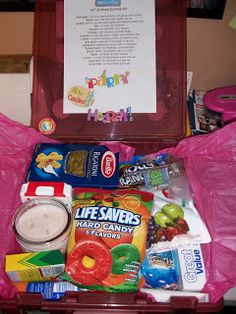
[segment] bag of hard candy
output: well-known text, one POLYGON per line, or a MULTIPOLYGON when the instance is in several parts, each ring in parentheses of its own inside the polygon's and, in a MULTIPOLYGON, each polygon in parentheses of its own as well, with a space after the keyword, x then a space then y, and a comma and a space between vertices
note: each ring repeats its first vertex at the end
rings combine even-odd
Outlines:
POLYGON ((127 190, 114 190, 92 189, 74 189, 73 210, 73 225, 67 252, 67 259, 64 276, 64 279, 76 284, 81 288, 93 290, 102 290, 110 292, 133 292, 138 290, 140 282, 140 278, 139 271, 145 255, 147 234, 147 225, 149 220, 153 202, 153 194, 145 191, 127 190))

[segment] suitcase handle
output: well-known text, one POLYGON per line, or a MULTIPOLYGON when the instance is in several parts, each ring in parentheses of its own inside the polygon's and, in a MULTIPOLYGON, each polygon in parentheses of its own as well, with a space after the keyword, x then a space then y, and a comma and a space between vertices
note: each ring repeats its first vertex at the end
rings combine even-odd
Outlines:
POLYGON ((22 310, 37 310, 46 311, 50 313, 59 313, 61 312, 71 314, 85 314, 112 313, 116 314, 120 313, 129 314, 140 313, 144 314, 155 313, 212 313, 218 313, 224 306, 224 302, 223 297, 217 304, 207 303, 200 303, 196 297, 183 297, 181 296, 171 297, 170 303, 164 303, 158 302, 145 293, 140 292, 136 293, 114 293, 92 292, 74 292, 70 291, 59 301, 49 301, 43 300, 40 294, 20 292, 16 295, 15 299, 5 300, 0 300, 0 309, 4 310, 4 313, 21 313, 22 310))

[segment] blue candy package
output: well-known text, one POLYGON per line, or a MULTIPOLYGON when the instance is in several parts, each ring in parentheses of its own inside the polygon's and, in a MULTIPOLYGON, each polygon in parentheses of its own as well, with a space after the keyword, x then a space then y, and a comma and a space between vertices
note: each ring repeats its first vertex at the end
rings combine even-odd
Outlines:
POLYGON ((172 289, 179 289, 179 283, 180 277, 178 257, 176 250, 170 251, 161 252, 157 252, 154 250, 150 249, 146 251, 146 255, 144 260, 142 264, 141 271, 145 279, 147 287, 154 288, 161 287, 167 289, 171 288, 172 289))
POLYGON ((161 251, 157 251, 155 247, 152 247, 146 250, 146 255, 141 268, 141 275, 144 276, 146 282, 145 287, 148 288, 162 288, 168 290, 195 291, 201 291, 206 283, 206 273, 203 255, 201 249, 201 245, 197 243, 186 245, 180 247, 175 250, 161 251))
POLYGON ((126 166, 131 166, 136 165, 140 163, 149 161, 153 160, 154 161, 159 165, 166 165, 168 161, 168 154, 166 153, 162 153, 158 155, 151 159, 145 155, 134 155, 131 159, 130 161, 120 162, 120 170, 123 166, 128 167, 126 166))

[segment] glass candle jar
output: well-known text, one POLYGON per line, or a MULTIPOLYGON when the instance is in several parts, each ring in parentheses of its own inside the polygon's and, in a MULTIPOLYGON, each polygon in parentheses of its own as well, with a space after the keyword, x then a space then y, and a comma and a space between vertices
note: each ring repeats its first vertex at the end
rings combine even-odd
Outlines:
POLYGON ((22 251, 26 252, 35 251, 42 251, 60 249, 65 253, 70 233, 72 220, 71 213, 64 203, 52 198, 36 198, 25 202, 18 208, 14 216, 13 223, 13 229, 18 243, 20 244, 22 251))

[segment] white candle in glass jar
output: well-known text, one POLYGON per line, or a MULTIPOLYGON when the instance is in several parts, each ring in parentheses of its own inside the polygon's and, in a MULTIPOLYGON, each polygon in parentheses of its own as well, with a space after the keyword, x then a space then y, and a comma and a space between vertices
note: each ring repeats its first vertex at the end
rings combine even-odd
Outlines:
POLYGON ((17 240, 23 251, 39 251, 61 249, 65 252, 70 232, 71 222, 71 215, 68 209, 64 204, 57 200, 49 198, 35 198, 22 204, 17 211, 14 217, 13 229, 17 240))

